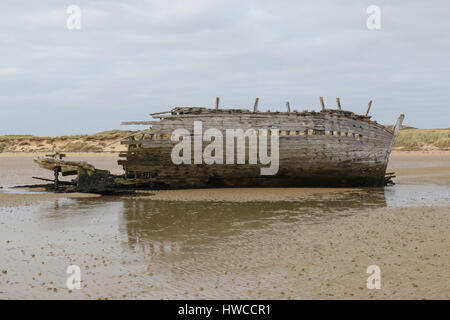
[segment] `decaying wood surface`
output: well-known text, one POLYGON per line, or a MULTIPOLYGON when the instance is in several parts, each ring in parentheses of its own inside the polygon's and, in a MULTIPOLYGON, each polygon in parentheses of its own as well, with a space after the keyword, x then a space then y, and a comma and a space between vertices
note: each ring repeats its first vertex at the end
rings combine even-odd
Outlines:
MULTIPOLYGON (((218 99, 215 110, 198 107, 177 107, 170 111, 153 114, 153 117, 161 120, 151 122, 151 128, 122 142, 130 147, 128 151, 120 154, 122 158, 118 163, 124 167, 126 179, 133 179, 150 188, 180 188, 258 186, 276 187, 281 186, 381 186, 385 184, 385 173, 390 152, 396 133, 371 120, 369 116, 357 115, 350 111, 325 109, 325 105, 321 97, 322 111, 290 112, 290 106, 287 102, 287 112, 258 112, 258 97, 255 101, 253 112, 243 109, 218 109, 218 99), (175 129, 184 128, 193 134, 195 121, 202 121, 204 131, 210 128, 220 129, 225 138, 225 129, 276 129, 279 133, 279 172, 272 176, 260 176, 261 164, 188 164, 174 165, 171 160, 171 150, 178 141, 171 141, 171 134, 175 129)), ((396 129, 404 118, 400 117, 396 129)), ((336 100, 340 110, 340 99, 336 100)), ((203 148, 210 142, 203 142, 203 148)), ((246 153, 248 160, 248 143, 246 153)), ((224 154, 226 149, 224 140, 224 154)))

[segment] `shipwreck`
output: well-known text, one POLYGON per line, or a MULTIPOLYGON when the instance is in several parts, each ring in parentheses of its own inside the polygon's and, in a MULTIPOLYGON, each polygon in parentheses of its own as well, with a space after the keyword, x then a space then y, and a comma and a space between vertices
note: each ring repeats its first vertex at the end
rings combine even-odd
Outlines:
MULTIPOLYGON (((150 114, 154 120, 122 122, 123 125, 143 125, 149 127, 131 135, 120 142, 128 147, 128 151, 120 153, 118 163, 125 170, 123 175, 115 176, 106 171, 97 169, 85 163, 70 163, 58 158, 50 160, 54 165, 47 165, 48 169, 55 170, 55 182, 60 171, 64 174, 76 174, 77 178, 73 180, 72 190, 87 192, 105 192, 122 189, 170 189, 224 187, 379 187, 392 183, 393 173, 385 173, 394 140, 405 116, 400 115, 395 125, 391 129, 371 120, 369 113, 372 101, 363 116, 342 109, 339 98, 337 98, 337 109, 327 109, 321 97, 321 111, 302 111, 292 110, 288 101, 285 111, 258 111, 259 99, 256 99, 252 110, 244 109, 225 109, 219 107, 219 97, 214 108, 194 107, 175 107, 168 111, 150 114), (230 129, 241 130, 259 135, 258 139, 268 139, 267 154, 273 154, 270 144, 270 136, 277 135, 278 166, 275 174, 261 174, 261 168, 267 168, 267 163, 250 161, 252 150, 249 142, 244 145, 244 158, 233 162, 226 162, 228 153, 233 152, 232 158, 236 156, 239 146, 239 141, 235 141, 230 145, 229 141, 215 141, 223 146, 220 156, 224 161, 217 161, 216 149, 212 154, 216 160, 212 163, 199 162, 194 152, 184 156, 185 161, 181 163, 173 163, 173 148, 186 138, 193 138, 189 142, 191 150, 203 152, 215 139, 195 139, 195 125, 201 121, 203 133, 211 128, 225 137, 230 129), (185 137, 174 134, 183 128, 185 137), (265 130, 269 132, 266 137, 261 134, 265 130)), ((38 164, 44 167, 48 158, 37 159, 38 164)))

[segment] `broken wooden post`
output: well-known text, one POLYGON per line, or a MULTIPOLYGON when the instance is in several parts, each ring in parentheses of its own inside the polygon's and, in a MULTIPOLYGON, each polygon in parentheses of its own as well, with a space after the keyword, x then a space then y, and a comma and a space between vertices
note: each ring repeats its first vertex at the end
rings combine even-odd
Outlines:
MULTIPOLYGON (((397 120, 397 121, 393 129, 393 136, 396 137, 402 125, 402 123, 404 119, 404 114, 401 114, 397 120)), ((392 139, 392 143, 394 140, 395 139, 392 139)))
POLYGON ((322 111, 325 111, 325 106, 324 102, 323 97, 320 97, 320 102, 322 107, 322 111))
POLYGON ((287 112, 290 112, 290 104, 287 100, 286 104, 287 112))
POLYGON ((258 108, 259 98, 256 98, 255 101, 254 106, 254 110, 252 111, 257 112, 258 110, 258 108))
POLYGON ((340 98, 338 97, 336 98, 338 109, 339 110, 341 110, 340 98))
POLYGON ((372 103, 372 100, 370 100, 368 104, 368 108, 367 108, 365 116, 368 116, 372 103))
POLYGON ((216 104, 215 109, 218 109, 219 107, 219 99, 221 98, 217 97, 216 98, 216 104))
POLYGON ((54 169, 54 187, 56 192, 58 189, 59 181, 58 179, 60 168, 61 167, 57 166, 54 169))

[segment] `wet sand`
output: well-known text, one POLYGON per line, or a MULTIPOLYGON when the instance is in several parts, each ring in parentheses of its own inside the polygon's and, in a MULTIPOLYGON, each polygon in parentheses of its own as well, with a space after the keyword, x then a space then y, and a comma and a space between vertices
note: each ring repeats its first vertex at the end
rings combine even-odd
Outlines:
POLYGON ((93 194, 72 193, 68 195, 57 194, 51 193, 42 193, 36 190, 34 190, 29 193, 6 193, 0 192, 0 207, 9 207, 26 206, 35 205, 42 201, 57 200, 63 198, 75 199, 76 198, 91 198, 100 197, 99 195, 93 194))
MULTIPOLYGON (((204 274, 196 292, 187 292, 187 296, 191 298, 224 297, 223 292, 227 287, 234 290, 231 298, 270 299, 445 299, 450 298, 450 276, 448 266, 450 262, 450 238, 448 232, 450 225, 450 206, 438 208, 434 207, 375 209, 358 216, 345 217, 327 224, 280 226, 273 228, 269 234, 260 234, 260 238, 234 246, 224 245, 217 249, 214 261, 204 261, 204 269, 214 268, 214 272, 204 274), (366 268, 372 264, 381 267, 381 290, 369 290, 366 286, 366 268), (201 284, 208 287, 204 290, 200 289, 201 284)), ((178 263, 176 268, 185 269, 198 262, 198 258, 191 258, 178 263)))
POLYGON ((194 201, 233 202, 267 202, 288 201, 293 202, 305 200, 312 196, 321 195, 331 195, 335 193, 351 192, 358 189, 344 188, 331 188, 327 189, 323 188, 217 188, 213 189, 172 190, 139 191, 136 197, 129 198, 144 198, 156 200, 173 201, 194 201))
MULTIPOLYGON (((450 234, 450 207, 449 200, 450 152, 433 153, 393 153, 388 170, 397 172, 396 186, 384 189, 226 189, 159 191, 137 197, 90 197, 86 195, 32 194, 17 194, 6 188, 0 195, 0 298, 65 299, 121 299, 125 298, 176 299, 198 298, 205 299, 389 299, 450 299, 450 234), (81 290, 67 290, 65 270, 69 264, 78 264, 82 271, 83 286, 81 290), (378 265, 381 270, 381 289, 369 290, 366 286, 368 265, 378 265)), ((9 170, 0 172, 0 185, 11 185, 15 180, 27 181, 27 158, 22 162, 11 156, 0 157, 0 163, 9 170)), ((114 167, 116 158, 102 158, 97 156, 103 168, 114 167)))

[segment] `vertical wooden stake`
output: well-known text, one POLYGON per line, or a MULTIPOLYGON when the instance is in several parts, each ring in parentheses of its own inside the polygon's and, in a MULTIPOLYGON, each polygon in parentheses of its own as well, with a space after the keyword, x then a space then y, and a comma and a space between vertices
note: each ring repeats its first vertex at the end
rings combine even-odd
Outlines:
POLYGON ((257 98, 255 99, 254 108, 254 112, 257 112, 258 110, 258 108, 259 98, 257 98))
POLYGON ((290 112, 290 104, 287 100, 286 104, 287 112, 290 112))
POLYGON ((372 100, 370 100, 368 106, 368 108, 367 108, 365 116, 368 116, 372 103, 372 100))
POLYGON ((320 102, 322 107, 322 111, 325 111, 325 106, 324 102, 323 97, 320 97, 320 102))
POLYGON ((58 166, 57 165, 54 169, 54 187, 55 191, 57 191, 59 186, 59 175, 60 167, 58 166))
POLYGON ((215 109, 218 109, 219 107, 219 102, 220 98, 218 97, 216 97, 216 104, 215 109))
POLYGON ((337 102, 338 110, 341 110, 340 98, 338 97, 336 98, 337 102))

